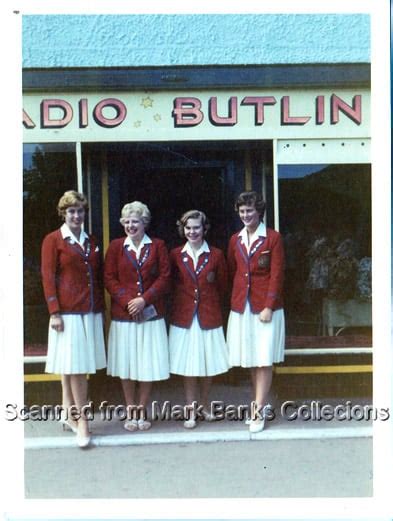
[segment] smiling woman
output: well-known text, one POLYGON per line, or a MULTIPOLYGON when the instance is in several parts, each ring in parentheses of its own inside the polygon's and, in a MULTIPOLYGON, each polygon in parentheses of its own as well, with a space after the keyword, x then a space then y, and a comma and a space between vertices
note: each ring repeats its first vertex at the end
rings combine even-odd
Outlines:
MULTIPOLYGON (((210 226, 209 222, 204 212, 197 210, 188 210, 177 222, 179 236, 186 239, 185 245, 173 249, 170 254, 173 284, 173 296, 170 320, 169 343, 171 373, 183 375, 186 402, 189 407, 197 403, 199 397, 202 410, 202 417, 209 421, 214 419, 208 399, 213 376, 224 373, 229 369, 228 354, 223 329, 222 305, 226 295, 227 285, 227 267, 223 252, 219 249, 208 244, 205 238, 210 226), (198 397, 198 382, 200 386, 200 392, 198 397)), ((196 428, 198 417, 194 410, 184 421, 184 427, 188 429, 196 428)))
POLYGON ((149 237, 145 232, 151 220, 150 211, 146 205, 138 201, 124 205, 120 220, 127 238, 122 237, 111 242, 107 251, 105 261, 105 286, 111 296, 111 322, 108 341, 108 374, 120 378, 128 414, 123 426, 127 431, 147 430, 152 426, 145 416, 153 381, 164 380, 169 377, 168 344, 166 328, 164 317, 165 305, 164 296, 169 292, 170 280, 169 258, 165 244, 162 240, 149 237))
POLYGON ((87 420, 79 411, 78 421, 70 417, 70 408, 75 405, 80 412, 87 403, 87 376, 106 366, 106 361, 103 330, 103 293, 101 273, 101 253, 94 237, 90 236, 82 229, 85 213, 88 208, 87 200, 83 194, 71 190, 64 193, 57 206, 58 212, 65 222, 61 228, 46 235, 42 244, 41 269, 44 292, 50 317, 48 339, 48 352, 45 372, 60 374, 62 383, 62 401, 65 414, 61 421, 64 426, 76 432, 78 445, 82 448, 89 446, 90 436, 87 420))

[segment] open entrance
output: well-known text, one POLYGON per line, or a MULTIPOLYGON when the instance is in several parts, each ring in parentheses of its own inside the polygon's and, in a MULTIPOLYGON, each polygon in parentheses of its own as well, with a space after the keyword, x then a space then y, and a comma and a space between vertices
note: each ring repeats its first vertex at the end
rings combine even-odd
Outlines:
MULTIPOLYGON (((148 234, 164 239, 169 249, 178 245, 181 241, 177 233, 176 222, 185 211, 198 208, 206 213, 211 223, 208 241, 225 251, 231 234, 241 226, 234 211, 234 200, 237 194, 246 188, 250 188, 261 191, 262 187, 271 186, 272 160, 272 142, 245 142, 135 143, 101 144, 98 151, 97 144, 86 146, 84 150, 90 163, 90 191, 92 198, 96 197, 98 192, 107 188, 101 182, 103 170, 107 173, 108 222, 96 215, 91 227, 96 235, 102 226, 109 226, 109 241, 124 234, 123 229, 119 222, 121 208, 128 202, 139 200, 147 204, 152 214, 152 221, 148 234)), ((273 213, 272 190, 267 196, 273 213)))

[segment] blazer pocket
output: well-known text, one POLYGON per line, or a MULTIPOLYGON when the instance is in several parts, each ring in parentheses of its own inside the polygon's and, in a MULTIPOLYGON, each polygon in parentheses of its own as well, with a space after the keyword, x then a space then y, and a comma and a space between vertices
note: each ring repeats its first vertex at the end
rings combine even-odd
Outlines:
POLYGON ((270 269, 271 258, 270 251, 265 251, 261 253, 258 258, 258 267, 264 269, 270 269))
POLYGON ((211 271, 207 273, 207 277, 206 277, 208 282, 211 283, 215 282, 215 280, 216 276, 214 271, 211 271))

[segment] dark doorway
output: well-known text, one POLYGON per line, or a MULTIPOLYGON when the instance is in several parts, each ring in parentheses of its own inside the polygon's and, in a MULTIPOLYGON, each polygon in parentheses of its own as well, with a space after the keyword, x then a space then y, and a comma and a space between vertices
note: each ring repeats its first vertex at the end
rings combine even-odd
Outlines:
POLYGON ((147 204, 152 214, 151 234, 164 239, 170 249, 180 243, 176 227, 176 222, 183 213, 190 209, 201 209, 207 214, 212 224, 209 241, 224 248, 226 239, 227 229, 225 201, 225 173, 222 169, 205 167, 184 169, 180 168, 168 169, 153 169, 137 172, 132 176, 122 179, 122 184, 126 185, 122 191, 126 201, 139 200, 147 204))
POLYGON ((119 221, 122 205, 138 199, 148 205, 152 214, 152 221, 148 233, 153 237, 163 238, 169 249, 181 243, 177 233, 176 222, 183 213, 190 209, 199 209, 206 213, 211 223, 211 227, 207 240, 213 245, 226 250, 229 237, 242 226, 234 211, 234 202, 236 195, 245 189, 247 176, 253 190, 262 191, 262 172, 265 176, 268 205, 268 222, 273 225, 272 141, 194 141, 188 142, 96 143, 83 145, 84 170, 90 173, 85 178, 85 189, 90 195, 92 209, 91 216, 91 230, 99 240, 103 240, 102 181, 105 169, 108 175, 109 227, 109 240, 119 237, 124 233, 119 221))

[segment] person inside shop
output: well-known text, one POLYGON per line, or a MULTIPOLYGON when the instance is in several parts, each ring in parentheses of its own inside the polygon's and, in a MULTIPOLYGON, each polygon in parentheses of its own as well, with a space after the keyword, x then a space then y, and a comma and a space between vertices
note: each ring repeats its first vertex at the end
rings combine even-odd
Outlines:
POLYGON ((282 362, 284 358, 285 324, 282 293, 284 273, 284 254, 282 236, 276 231, 267 227, 263 221, 265 203, 261 195, 253 191, 240 193, 234 206, 244 226, 241 231, 234 234, 230 239, 227 258, 230 280, 232 284, 231 309, 228 322, 227 339, 229 350, 229 363, 233 366, 240 366, 250 369, 253 392, 253 399, 250 416, 247 421, 250 432, 259 432, 263 430, 265 421, 263 410, 267 404, 267 400, 272 381, 272 364, 282 362))
POLYGON ((50 315, 48 339, 48 348, 45 372, 61 374, 62 392, 62 411, 61 422, 64 429, 71 430, 77 434, 77 442, 80 448, 88 447, 91 440, 88 424, 88 418, 82 412, 86 410, 88 391, 87 374, 92 374, 106 366, 106 360, 103 329, 103 316, 104 304, 102 278, 102 261, 100 249, 94 237, 84 231, 83 226, 88 206, 86 197, 81 193, 71 190, 65 192, 58 202, 57 210, 64 222, 60 228, 48 234, 43 240, 41 268, 44 293, 50 315))
POLYGON ((139 430, 146 431, 152 426, 146 414, 153 382, 168 379, 169 373, 168 338, 164 317, 165 307, 165 297, 170 288, 170 268, 168 252, 164 242, 159 239, 149 237, 146 232, 151 220, 151 212, 143 202, 135 201, 127 204, 122 208, 120 222, 124 228, 126 237, 115 239, 110 244, 105 257, 104 279, 106 288, 111 295, 111 321, 108 340, 108 374, 120 378, 128 413, 123 427, 130 432, 139 430))
POLYGON ((184 387, 187 411, 184 427, 188 429, 196 428, 197 422, 196 408, 192 404, 203 405, 203 418, 208 421, 214 420, 214 415, 208 405, 208 396, 213 376, 224 373, 229 369, 228 352, 223 330, 222 306, 227 290, 227 269, 225 257, 221 250, 207 244, 205 237, 210 225, 204 212, 197 210, 190 210, 183 214, 177 223, 179 235, 186 240, 185 244, 173 249, 170 253, 173 290, 169 332, 170 372, 184 377, 184 387))

